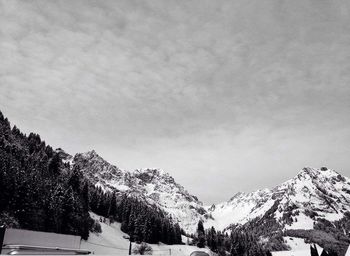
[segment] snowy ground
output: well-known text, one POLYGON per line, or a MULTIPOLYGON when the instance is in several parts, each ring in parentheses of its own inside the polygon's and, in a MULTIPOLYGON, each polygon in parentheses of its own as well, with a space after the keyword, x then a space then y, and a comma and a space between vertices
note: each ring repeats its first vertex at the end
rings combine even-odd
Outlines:
POLYGON ((350 245, 348 248, 345 256, 350 256, 350 245))
POLYGON ((300 229, 311 230, 313 229, 314 221, 309 217, 302 213, 299 213, 299 215, 295 217, 297 220, 298 221, 294 221, 291 225, 287 225, 286 228, 287 229, 292 229, 290 230, 296 229, 300 229))
MULTIPOLYGON (((129 244, 128 235, 120 230, 120 223, 114 223, 110 225, 107 223, 100 222, 102 230, 102 233, 98 234, 90 233, 88 241, 82 241, 81 245, 81 249, 86 249, 91 251, 95 254, 108 255, 128 255, 129 244)), ((153 251, 153 255, 164 255, 179 256, 190 255, 194 251, 207 251, 211 256, 210 250, 206 249, 199 249, 198 247, 186 245, 175 245, 155 244, 151 244, 153 251)), ((94 214, 91 216, 95 219, 99 219, 100 217, 94 214)), ((186 242, 187 238, 183 238, 183 242, 186 242)))
MULTIPOLYGON (((284 251, 272 252, 272 255, 275 256, 306 256, 310 255, 310 244, 305 243, 304 240, 305 239, 290 237, 284 237, 285 242, 290 246, 291 250, 289 251, 284 251)), ((320 256, 320 253, 321 255, 323 249, 320 246, 316 245, 320 256)))
MULTIPOLYGON (((82 241, 81 246, 82 249, 86 249, 91 251, 95 254, 104 255, 128 255, 129 244, 128 235, 120 230, 120 223, 115 223, 111 224, 100 222, 102 230, 102 233, 96 234, 91 232, 88 241, 82 241)), ((199 249, 198 247, 186 245, 164 245, 166 244, 151 244, 153 251, 153 255, 189 256, 194 251, 204 251, 214 256, 209 249, 199 249)), ((305 243, 303 239, 291 237, 285 237, 284 240, 290 246, 291 250, 289 251, 272 252, 273 256, 306 256, 310 255, 310 244, 305 243)), ((91 214, 94 219, 100 219, 100 217, 94 214, 91 214)), ((317 248, 320 255, 322 251, 322 248, 318 246, 317 248)), ((186 244, 187 238, 183 236, 183 242, 186 244)))

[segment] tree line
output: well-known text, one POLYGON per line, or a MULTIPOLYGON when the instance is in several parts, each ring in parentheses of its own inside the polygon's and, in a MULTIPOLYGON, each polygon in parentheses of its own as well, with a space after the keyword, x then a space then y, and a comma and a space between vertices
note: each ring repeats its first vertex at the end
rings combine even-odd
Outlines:
POLYGON ((90 217, 88 212, 89 206, 87 194, 82 193, 85 185, 83 183, 75 184, 76 172, 69 172, 61 160, 59 156, 51 147, 41 140, 39 135, 31 133, 27 137, 15 126, 11 129, 10 122, 0 113, 0 223, 10 227, 67 234, 76 234, 82 236, 82 238, 87 239, 89 232, 89 228, 93 221, 90 217))
POLYGON ((162 242, 168 244, 182 244, 181 234, 182 232, 178 223, 173 223, 171 219, 161 210, 157 206, 149 205, 143 201, 141 201, 130 195, 121 193, 119 195, 115 192, 111 193, 106 193, 100 188, 93 187, 91 190, 91 199, 90 203, 92 211, 99 215, 109 218, 111 222, 117 221, 121 223, 121 230, 129 235, 132 240, 139 242, 143 241, 149 243, 153 243, 162 242))
POLYGON ((85 239, 89 237, 89 231, 95 231, 96 222, 90 216, 89 211, 122 223, 122 230, 137 240, 153 243, 161 242, 169 244, 176 244, 181 243, 181 231, 178 224, 174 224, 170 218, 156 207, 150 206, 145 202, 137 200, 131 196, 113 193, 106 193, 93 185, 90 181, 85 178, 79 169, 62 161, 60 154, 42 140, 38 134, 31 133, 27 136, 20 131, 16 126, 11 127, 10 123, 0 111, 0 224, 9 227, 66 234, 78 235, 85 239))
POLYGON ((219 255, 242 256, 271 256, 271 252, 266 248, 265 249, 263 245, 256 236, 248 231, 230 230, 230 234, 227 232, 216 231, 214 227, 208 229, 204 229, 203 222, 200 220, 198 223, 196 235, 192 235, 193 241, 199 248, 203 248, 206 246, 219 255))

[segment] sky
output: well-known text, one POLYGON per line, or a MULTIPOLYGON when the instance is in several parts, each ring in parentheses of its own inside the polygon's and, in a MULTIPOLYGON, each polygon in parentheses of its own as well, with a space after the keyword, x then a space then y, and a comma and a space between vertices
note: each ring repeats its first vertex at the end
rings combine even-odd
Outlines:
POLYGON ((206 205, 227 200, 239 191, 248 192, 261 188, 273 187, 297 174, 304 166, 317 167, 326 166, 350 177, 350 2, 346 0, 147 0, 106 0, 102 1, 78 0, 70 1, 56 0, 28 1, 0 0, 0 110, 25 133, 36 132, 53 147, 60 147, 72 154, 94 150, 105 159, 123 169, 160 168, 169 173, 191 193, 197 195, 206 205))

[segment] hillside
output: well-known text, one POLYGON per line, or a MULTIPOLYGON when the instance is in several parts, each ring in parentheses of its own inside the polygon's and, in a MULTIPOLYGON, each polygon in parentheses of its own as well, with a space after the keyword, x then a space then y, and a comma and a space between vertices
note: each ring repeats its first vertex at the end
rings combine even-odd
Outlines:
POLYGON ((305 168, 302 170, 293 178, 272 189, 266 189, 246 194, 241 192, 237 194, 227 202, 212 206, 207 210, 213 218, 205 224, 209 226, 212 225, 222 229, 243 230, 248 230, 260 237, 268 244, 272 250, 288 249, 282 236, 290 236, 306 239, 310 242, 314 242, 326 248, 330 248, 336 250, 340 255, 344 254, 347 247, 350 242, 350 179, 341 175, 333 170, 324 167, 319 169, 305 168))
POLYGON ((90 231, 96 231, 97 223, 91 218, 89 213, 90 209, 112 220, 116 220, 122 223, 122 228, 126 233, 133 234, 140 240, 153 243, 162 242, 169 244, 176 244, 181 243, 181 230, 178 224, 173 222, 157 205, 150 205, 143 200, 132 196, 124 195, 103 191, 83 175, 83 171, 78 166, 71 166, 72 157, 61 149, 54 150, 42 140, 38 134, 31 133, 27 136, 20 131, 16 126, 11 127, 9 120, 0 113, 0 226, 59 233, 66 234, 79 235, 85 240, 89 237, 90 231))
POLYGON ((11 127, 9 120, 3 116, 0 111, 0 225, 5 225, 8 227, 12 227, 58 233, 80 235, 83 239, 87 239, 92 222, 88 212, 89 205, 88 194, 88 184, 84 183, 80 180, 77 172, 72 172, 67 165, 62 162, 59 155, 48 145, 42 140, 38 134, 30 133, 28 136, 24 134, 15 126, 11 127))
POLYGON ((337 221, 344 217, 346 212, 350 211, 350 179, 343 176, 333 170, 324 167, 320 169, 306 168, 302 170, 293 178, 272 189, 259 190, 249 193, 238 193, 227 202, 214 205, 208 208, 208 213, 212 214, 213 220, 208 220, 207 225, 216 227, 223 230, 232 224, 243 224, 257 217, 261 217, 270 209, 274 206, 276 208, 275 215, 276 220, 286 229, 296 229, 300 228, 307 229, 312 229, 314 220, 316 219, 323 218, 329 221, 337 221), (289 213, 296 217, 287 219, 284 216, 289 213))
MULTIPOLYGON (((305 256, 310 255, 310 244, 306 243, 305 243, 304 239, 292 237, 286 237, 285 236, 284 241, 290 248, 290 251, 280 251, 272 252, 272 255, 275 256, 305 256)), ((316 246, 319 254, 322 252, 323 248, 319 246, 316 246)))

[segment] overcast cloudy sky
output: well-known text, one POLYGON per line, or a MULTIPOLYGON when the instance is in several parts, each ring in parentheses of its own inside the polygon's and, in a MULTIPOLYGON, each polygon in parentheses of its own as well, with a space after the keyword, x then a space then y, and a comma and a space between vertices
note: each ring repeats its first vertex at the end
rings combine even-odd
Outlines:
POLYGON ((102 157, 124 169, 155 167, 164 169, 191 192, 198 195, 206 204, 226 200, 239 191, 250 191, 260 188, 273 186, 292 177, 304 166, 328 166, 350 177, 350 1, 346 0, 185 0, 171 1, 157 0, 63 1, 56 0, 30 1, 0 0, 0 109, 8 118, 25 132, 36 131, 53 147, 62 147, 71 154, 95 149, 102 157))

